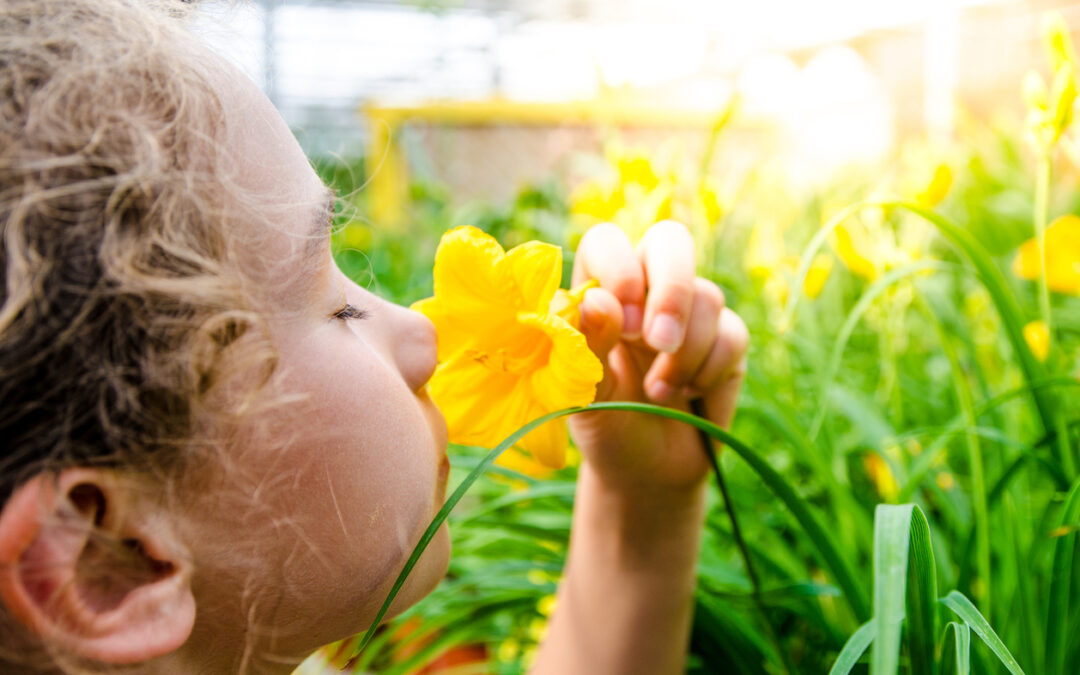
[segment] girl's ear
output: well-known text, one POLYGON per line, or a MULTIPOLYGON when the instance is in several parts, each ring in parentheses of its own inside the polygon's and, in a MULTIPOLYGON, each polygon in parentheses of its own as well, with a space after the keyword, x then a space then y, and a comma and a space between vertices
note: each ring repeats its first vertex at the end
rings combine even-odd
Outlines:
POLYGON ((77 657, 113 664, 137 663, 172 652, 186 641, 194 624, 195 603, 191 588, 191 562, 181 542, 174 535, 161 505, 131 482, 108 470, 73 468, 54 474, 39 474, 19 487, 0 511, 0 599, 11 614, 48 644, 77 657))

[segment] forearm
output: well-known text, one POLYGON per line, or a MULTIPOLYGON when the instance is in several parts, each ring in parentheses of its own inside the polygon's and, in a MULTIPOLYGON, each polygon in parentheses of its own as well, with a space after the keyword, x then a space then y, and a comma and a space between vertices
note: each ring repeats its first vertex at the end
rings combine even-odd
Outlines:
POLYGON ((628 675, 636 673, 656 675, 683 673, 691 623, 696 570, 704 513, 705 483, 692 489, 632 497, 604 485, 585 464, 579 478, 569 556, 554 615, 532 671, 533 675, 628 675))

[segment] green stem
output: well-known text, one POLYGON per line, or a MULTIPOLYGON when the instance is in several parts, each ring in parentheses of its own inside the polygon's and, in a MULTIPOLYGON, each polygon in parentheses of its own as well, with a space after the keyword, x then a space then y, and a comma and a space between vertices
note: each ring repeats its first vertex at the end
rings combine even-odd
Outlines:
POLYGON ((933 323, 951 367, 953 381, 964 424, 970 430, 965 435, 972 482, 972 509, 975 526, 976 555, 978 574, 983 586, 977 595, 985 615, 989 616, 992 595, 987 493, 982 451, 978 435, 970 431, 978 427, 975 406, 967 378, 949 334, 938 317, 927 304, 924 298, 918 293, 914 296, 920 309, 933 323))
MULTIPOLYGON (((761 584, 750 555, 749 549, 744 540, 734 504, 730 496, 717 455, 711 438, 704 430, 698 429, 704 452, 714 475, 731 523, 733 538, 742 558, 751 585, 753 601, 764 623, 768 637, 782 663, 784 672, 790 673, 792 669, 782 645, 770 620, 761 597, 761 584)), ((707 419, 702 399, 694 399, 691 403, 691 410, 698 418, 707 419)))
POLYGON ((812 513, 808 504, 762 456, 730 433, 709 421, 685 412, 651 404, 630 402, 604 402, 592 404, 584 408, 569 408, 553 412, 536 419, 521 427, 492 449, 462 481, 449 497, 420 538, 367 631, 355 649, 353 662, 368 644, 421 555, 454 508, 471 486, 499 455, 538 426, 561 417, 585 411, 608 410, 634 411, 680 421, 691 425, 726 445, 729 449, 739 455, 786 506, 813 542, 823 564, 833 576, 858 620, 865 621, 870 618, 870 608, 865 589, 858 582, 851 564, 841 556, 833 538, 812 513))
POLYGON ((1038 164, 1035 190, 1034 225, 1039 261, 1039 277, 1038 282, 1040 317, 1047 327, 1049 344, 1051 351, 1053 346, 1053 336, 1049 295, 1047 280, 1047 262, 1045 242, 1045 233, 1048 215, 1048 201, 1051 172, 1051 158, 1049 153, 1041 153, 1038 159, 1038 164))
MULTIPOLYGON (((1048 339, 1048 362, 1053 363, 1054 345, 1055 345, 1047 277, 1047 260, 1045 238, 1049 207, 1049 192, 1052 168, 1052 156, 1050 150, 1039 154, 1036 182, 1034 213, 1034 223, 1039 262, 1039 277, 1038 282, 1040 317, 1046 326, 1048 339)), ((1063 415, 1059 412, 1053 418, 1053 428, 1058 437, 1059 452, 1065 473, 1071 478, 1076 475, 1075 461, 1068 437, 1068 431, 1064 423, 1063 415)))

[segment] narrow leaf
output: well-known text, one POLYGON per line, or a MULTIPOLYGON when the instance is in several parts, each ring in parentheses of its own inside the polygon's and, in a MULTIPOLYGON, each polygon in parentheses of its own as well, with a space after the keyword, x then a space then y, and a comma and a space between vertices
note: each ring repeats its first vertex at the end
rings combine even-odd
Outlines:
POLYGON ((592 404, 584 408, 568 408, 550 413, 525 424, 492 449, 465 477, 435 516, 417 543, 370 626, 357 646, 355 654, 359 654, 368 644, 421 555, 451 512, 467 491, 498 456, 535 428, 549 421, 584 411, 609 410, 634 411, 682 421, 701 430, 725 445, 745 460, 763 481, 790 510, 813 542, 827 569, 832 573, 856 616, 864 620, 868 617, 869 611, 864 593, 851 567, 840 554, 833 539, 813 515, 809 506, 786 481, 765 459, 730 433, 709 421, 685 412, 650 404, 625 402, 604 402, 592 404))
POLYGON ((911 513, 909 559, 907 573, 906 611, 908 649, 911 665, 911 672, 930 674, 934 672, 937 610, 937 584, 935 563, 927 521, 921 509, 916 505, 911 513))
POLYGON ((946 627, 941 652, 941 667, 939 671, 941 675, 970 675, 970 629, 968 625, 954 622, 949 622, 946 627))
POLYGON ((910 504, 900 505, 879 504, 875 511, 873 562, 873 594, 875 626, 874 648, 871 653, 870 675, 894 675, 898 672, 902 624, 905 614, 905 600, 912 514, 914 505, 910 504))
POLYGON ((842 649, 828 675, 847 675, 860 659, 874 639, 876 627, 873 618, 860 626, 849 638, 842 649))
POLYGON ((983 641, 994 653, 1002 664, 1014 675, 1024 675, 1024 671, 1000 638, 982 615, 966 596, 954 590, 939 601, 949 608, 967 624, 983 641))
MULTIPOLYGON (((1067 646, 1069 641, 1066 632, 1069 622, 1069 607, 1071 578, 1073 571, 1073 555, 1075 547, 1075 533, 1071 532, 1056 538, 1054 544, 1054 553, 1049 598, 1049 613, 1047 623, 1046 664, 1047 672, 1051 675, 1064 675, 1067 646)), ((1059 518, 1058 526, 1063 527, 1080 520, 1080 479, 1076 480, 1069 492, 1059 518)))

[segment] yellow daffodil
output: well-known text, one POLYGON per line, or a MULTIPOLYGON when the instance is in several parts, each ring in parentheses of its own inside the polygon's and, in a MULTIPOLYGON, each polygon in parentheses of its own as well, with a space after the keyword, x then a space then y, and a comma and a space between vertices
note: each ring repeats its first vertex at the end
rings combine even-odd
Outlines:
POLYGON ((599 174, 578 185, 570 195, 570 211, 576 224, 583 229, 601 222, 611 222, 620 227, 632 241, 637 241, 651 225, 659 221, 672 218, 686 223, 704 245, 704 238, 713 233, 727 210, 719 185, 713 178, 692 175, 678 169, 678 162, 669 159, 659 171, 658 166, 643 150, 626 148, 618 143, 610 143, 605 150, 604 158, 607 162, 599 174))
POLYGON ((1024 77, 1022 90, 1025 103, 1028 109, 1027 124, 1032 141, 1040 152, 1050 152, 1071 124, 1073 107, 1078 94, 1076 80, 1077 61, 1068 26, 1059 14, 1049 14, 1044 25, 1044 41, 1049 59, 1052 82, 1049 91, 1042 77, 1037 72, 1030 72, 1024 77))
MULTIPOLYGON (((1046 271, 1047 288, 1057 292, 1080 295, 1080 217, 1070 214, 1058 218, 1048 226, 1045 233, 1046 271)), ((1022 244, 1012 266, 1013 273, 1026 280, 1035 280, 1039 278, 1040 267, 1038 245, 1033 237, 1022 244)))
POLYGON ((929 180, 923 189, 919 190, 915 196, 916 201, 925 208, 932 209, 942 202, 952 186, 953 174, 947 163, 940 163, 935 167, 929 180))
POLYGON ((895 498, 899 492, 899 486, 888 462, 877 453, 869 452, 863 456, 864 469, 878 494, 887 501, 895 498))
MULTIPOLYGON (((428 386, 430 395, 446 416, 451 442, 492 447, 528 421, 558 409, 591 403, 603 368, 576 327, 567 320, 574 318, 581 295, 557 294, 562 270, 562 254, 558 247, 533 240, 505 252, 493 237, 468 225, 446 232, 438 246, 434 267, 434 296, 416 303, 412 307, 428 316, 437 328, 439 365, 428 386)), ((568 433, 562 419, 538 427, 520 442, 543 465, 557 468, 564 464, 568 433)))
POLYGON ((869 242, 861 241, 857 245, 853 235, 853 231, 844 225, 837 225, 834 231, 836 240, 834 248, 837 255, 848 269, 855 275, 871 281, 877 278, 879 273, 878 266, 860 251, 868 249, 869 242))
POLYGON ((1044 321, 1037 320, 1028 323, 1024 326, 1022 331, 1025 340, 1034 356, 1040 361, 1045 362, 1049 353, 1050 337, 1048 326, 1044 321))
MULTIPOLYGON (((804 293, 811 299, 817 298, 824 286, 831 272, 833 265, 833 260, 832 256, 825 254, 817 254, 812 261, 803 284, 804 293)), ((797 263, 799 259, 795 258, 793 262, 797 263)))

